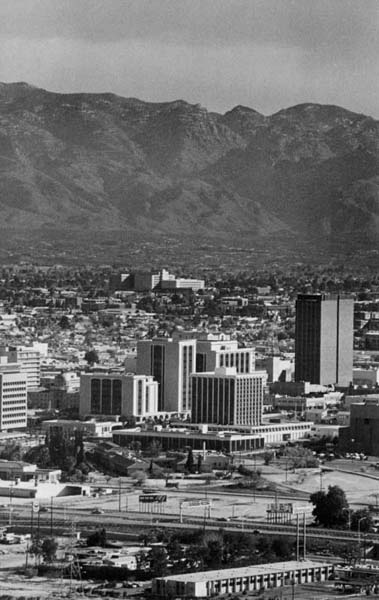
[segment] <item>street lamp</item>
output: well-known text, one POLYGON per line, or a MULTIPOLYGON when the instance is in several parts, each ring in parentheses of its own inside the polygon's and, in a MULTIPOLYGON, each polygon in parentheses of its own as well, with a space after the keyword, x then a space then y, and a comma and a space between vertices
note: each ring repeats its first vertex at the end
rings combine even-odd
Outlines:
POLYGON ((10 484, 9 489, 9 526, 13 525, 12 524, 12 512, 13 506, 12 508, 13 490, 13 484, 10 484))
POLYGON ((323 489, 323 483, 322 479, 324 475, 324 471, 323 473, 322 468, 320 468, 320 493, 323 489))
POLYGON ((366 520, 367 518, 367 516, 364 516, 358 519, 358 541, 359 555, 359 559, 361 555, 361 532, 360 525, 361 521, 366 520))
MULTIPOLYGON (((341 512, 347 512, 348 514, 348 527, 350 531, 351 529, 351 517, 352 509, 350 508, 345 508, 341 510, 343 511, 341 512)), ((364 516, 363 518, 365 518, 364 516)))

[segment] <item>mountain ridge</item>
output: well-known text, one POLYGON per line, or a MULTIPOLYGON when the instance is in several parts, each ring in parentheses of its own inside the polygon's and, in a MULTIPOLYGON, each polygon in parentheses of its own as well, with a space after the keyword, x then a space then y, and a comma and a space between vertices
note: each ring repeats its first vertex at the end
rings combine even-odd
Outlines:
POLYGON ((50 227, 79 233, 84 227, 92 231, 126 230, 148 238, 152 231, 157 235, 197 236, 220 240, 265 241, 275 246, 275 238, 284 236, 293 249, 300 240, 314 239, 316 243, 325 244, 336 241, 352 246, 363 243, 373 246, 379 242, 379 122, 371 117, 332 105, 303 103, 266 116, 251 108, 239 105, 221 115, 182 100, 153 103, 108 93, 60 94, 18 82, 12 84, 0 83, 0 210, 3 226, 20 232, 33 230, 38 235, 50 227))

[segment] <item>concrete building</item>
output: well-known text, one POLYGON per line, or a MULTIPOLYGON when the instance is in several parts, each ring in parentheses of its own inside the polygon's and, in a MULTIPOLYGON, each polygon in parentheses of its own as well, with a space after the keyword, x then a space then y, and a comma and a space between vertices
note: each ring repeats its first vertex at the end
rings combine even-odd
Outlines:
POLYGON ((261 449, 264 447, 264 440, 263 436, 255 433, 243 433, 236 431, 209 431, 206 427, 195 430, 184 428, 162 428, 157 426, 152 429, 148 429, 144 430, 140 428, 119 430, 114 431, 112 436, 115 443, 121 446, 127 446, 138 441, 141 445, 141 449, 146 449, 150 446, 152 442, 156 442, 163 451, 170 450, 186 451, 189 447, 195 450, 210 450, 229 453, 236 452, 243 452, 261 449))
POLYGON ((27 390, 38 388, 40 385, 40 351, 34 346, 11 346, 7 349, 6 353, 9 363, 18 363, 21 369, 27 376, 27 390))
POLYGON ((291 382, 293 377, 294 371, 294 361, 290 359, 285 359, 279 356, 269 356, 256 361, 256 365, 257 369, 267 371, 269 383, 276 382, 291 382))
POLYGON ((22 371, 19 364, 15 363, 9 363, 6 357, 2 356, 0 359, 0 431, 6 431, 10 429, 17 429, 26 427, 27 423, 27 375, 22 371))
POLYGON ((153 579, 152 588, 153 596, 165 598, 197 598, 218 597, 240 593, 257 592, 272 588, 316 582, 327 581, 334 571, 334 565, 327 563, 319 563, 305 560, 300 562, 293 561, 263 564, 237 568, 188 573, 153 579))
POLYGON ((76 432, 81 433, 85 436, 96 437, 111 437, 114 428, 118 426, 118 421, 96 421, 93 419, 89 421, 58 419, 54 419, 43 421, 41 426, 43 431, 53 433, 62 433, 74 436, 76 432))
POLYGON ((138 271, 130 276, 130 282, 135 291, 149 291, 157 289, 168 290, 190 289, 194 291, 197 291, 204 288, 204 280, 189 278, 176 278, 175 275, 169 273, 165 268, 160 271, 154 272, 138 271))
POLYGON ((302 381, 278 381, 270 384, 269 387, 271 393, 280 395, 289 396, 295 396, 315 394, 323 394, 329 392, 335 388, 332 386, 327 386, 315 384, 311 384, 310 382, 302 381))
POLYGON ((375 368, 353 368, 353 384, 359 386, 375 387, 379 385, 379 368, 375 368))
POLYGON ((314 409, 325 409, 328 407, 335 407, 339 402, 341 398, 341 395, 333 396, 326 395, 322 397, 309 397, 299 396, 295 397, 289 396, 283 396, 275 397, 272 402, 274 409, 281 411, 286 411, 293 412, 299 416, 305 413, 306 411, 314 409))
POLYGON ((368 455, 379 456, 379 401, 367 399, 364 403, 351 404, 350 413, 350 426, 341 431, 340 438, 341 446, 343 450, 358 452, 363 452, 368 455))
POLYGON ((151 428, 139 428, 120 430, 113 431, 113 441, 121 446, 128 446, 133 442, 138 441, 143 449, 148 448, 153 441, 158 442, 163 450, 185 450, 190 447, 196 450, 211 450, 230 453, 235 452, 247 452, 263 448, 266 444, 279 445, 309 437, 313 423, 307 422, 295 422, 279 423, 256 426, 240 426, 236 425, 231 427, 214 424, 184 424, 180 421, 167 429, 157 425, 151 428))
POLYGON ((0 480, 10 480, 28 481, 56 483, 60 481, 61 473, 61 469, 40 469, 34 464, 21 461, 13 461, 0 459, 0 480))
POLYGON ((379 331, 368 331, 364 333, 363 337, 364 341, 364 345, 366 350, 375 351, 379 350, 379 331))
POLYGON ((314 384, 330 385, 335 384, 339 386, 346 387, 352 382, 353 347, 353 312, 354 304, 352 299, 338 295, 330 296, 323 294, 299 294, 296 303, 295 365, 295 381, 308 381, 314 384))
POLYGON ((80 401, 79 414, 83 417, 87 415, 114 415, 133 416, 137 418, 143 418, 156 415, 158 411, 158 383, 149 375, 137 375, 130 373, 125 374, 97 372, 82 374, 80 380, 80 401))
POLYGON ((250 373, 254 371, 255 367, 255 348, 239 348, 237 340, 230 340, 230 336, 226 334, 200 334, 194 331, 193 335, 196 339, 196 372, 209 372, 221 367, 236 367, 238 373, 250 373))
POLYGON ((236 367, 219 367, 213 372, 198 373, 191 375, 192 399, 191 421, 195 423, 215 423, 223 425, 260 425, 263 408, 263 395, 266 378, 266 372, 257 371, 252 373, 237 373, 236 367))
POLYGON ((188 413, 191 409, 190 376, 195 370, 196 348, 196 339, 182 339, 176 338, 156 338, 152 340, 139 341, 137 347, 137 374, 152 375, 159 385, 158 392, 158 411, 188 413))

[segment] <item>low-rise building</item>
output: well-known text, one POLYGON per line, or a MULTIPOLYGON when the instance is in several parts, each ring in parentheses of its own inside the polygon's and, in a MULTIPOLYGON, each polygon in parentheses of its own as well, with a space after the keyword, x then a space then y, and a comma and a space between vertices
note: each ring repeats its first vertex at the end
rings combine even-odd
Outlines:
POLYGON ((91 437, 111 437, 114 428, 119 426, 117 421, 97 421, 93 419, 88 421, 56 419, 48 420, 42 422, 41 426, 43 431, 66 433, 73 435, 77 432, 83 433, 83 435, 91 437))
POLYGON ((142 449, 148 448, 153 441, 159 443, 161 450, 184 450, 189 447, 198 450, 212 450, 229 453, 238 452, 248 452, 261 449, 266 445, 281 445, 287 442, 302 439, 309 437, 313 423, 303 422, 271 423, 267 425, 249 426, 223 426, 215 424, 194 424, 177 422, 175 426, 164 428, 160 426, 154 426, 150 429, 146 428, 122 429, 113 432, 113 441, 121 446, 127 446, 136 441, 140 443, 142 449))
POLYGON ((340 442, 342 450, 359 452, 363 452, 368 455, 379 456, 379 401, 375 399, 368 399, 363 403, 352 404, 350 410, 350 426, 345 428, 341 433, 340 442))
POLYGON ((201 572, 195 572, 153 579, 152 586, 153 596, 165 598, 200 598, 217 597, 230 594, 257 592, 272 588, 316 582, 327 581, 334 571, 333 565, 328 563, 319 563, 311 561, 290 561, 249 566, 245 567, 201 572))

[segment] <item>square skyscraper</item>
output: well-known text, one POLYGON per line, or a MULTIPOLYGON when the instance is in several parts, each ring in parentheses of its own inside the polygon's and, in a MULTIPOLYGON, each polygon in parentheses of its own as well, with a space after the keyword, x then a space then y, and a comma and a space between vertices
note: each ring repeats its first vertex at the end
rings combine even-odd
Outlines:
POLYGON ((352 298, 340 295, 314 294, 299 294, 296 303, 295 363, 295 381, 308 381, 314 384, 328 385, 333 384, 345 387, 349 385, 352 380, 353 348, 353 318, 354 302, 352 298))

